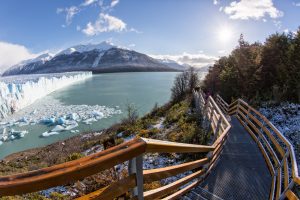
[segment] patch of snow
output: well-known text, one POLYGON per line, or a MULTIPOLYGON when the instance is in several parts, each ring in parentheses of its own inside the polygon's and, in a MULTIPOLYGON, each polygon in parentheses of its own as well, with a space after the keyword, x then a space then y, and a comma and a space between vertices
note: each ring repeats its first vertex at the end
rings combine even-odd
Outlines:
MULTIPOLYGON (((179 158, 178 154, 170 154, 170 156, 166 156, 156 153, 152 154, 147 154, 143 156, 143 169, 151 169, 160 168, 164 167, 177 165, 182 163, 182 159, 177 159, 179 158), (181 160, 181 162, 177 161, 180 160, 181 160)), ((184 177, 192 173, 189 171, 187 172, 161 180, 161 183, 164 185, 171 183, 184 177)))
POLYGON ((21 61, 21 62, 11 67, 11 69, 13 69, 17 68, 21 69, 26 65, 30 63, 39 62, 46 63, 44 62, 48 61, 53 58, 53 55, 48 53, 44 53, 46 54, 42 54, 38 56, 35 58, 21 61))
POLYGON ((50 188, 46 190, 40 191, 40 194, 48 198, 52 197, 51 196, 51 193, 56 192, 64 195, 71 196, 75 196, 76 194, 72 192, 69 191, 66 187, 62 186, 58 186, 56 187, 50 188))
POLYGON ((265 117, 271 121, 274 125, 292 144, 295 150, 296 157, 298 166, 298 170, 300 170, 300 104, 288 103, 282 103, 278 106, 270 106, 266 104, 262 106, 259 110, 265 117))
POLYGON ((103 145, 97 145, 95 146, 94 146, 91 148, 83 152, 83 153, 85 156, 95 153, 99 152, 104 150, 104 149, 103 145))
POLYGON ((163 123, 164 123, 165 118, 163 117, 161 118, 160 118, 159 122, 156 124, 152 126, 152 128, 161 129, 165 128, 164 127, 163 123))
POLYGON ((93 66, 92 64, 92 68, 98 67, 96 66, 98 65, 100 60, 104 53, 105 52, 100 52, 99 54, 94 61, 93 66))
POLYGON ((80 53, 94 50, 103 51, 105 51, 114 47, 116 47, 113 44, 105 41, 106 42, 104 42, 97 44, 78 45, 77 45, 66 49, 60 52, 55 56, 64 54, 67 55, 71 54, 75 52, 80 52, 80 53))

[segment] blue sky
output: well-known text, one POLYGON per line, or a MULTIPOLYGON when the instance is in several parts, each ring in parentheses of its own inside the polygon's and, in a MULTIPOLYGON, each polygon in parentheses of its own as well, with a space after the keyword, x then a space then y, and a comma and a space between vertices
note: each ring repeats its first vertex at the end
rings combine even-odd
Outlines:
POLYGON ((1 0, 0 5, 0 69, 3 69, 22 60, 36 56, 43 52, 55 53, 70 46, 83 43, 98 43, 102 41, 109 41, 117 45, 129 48, 161 58, 170 58, 178 61, 201 66, 211 62, 218 57, 229 53, 236 45, 240 33, 245 34, 245 39, 251 42, 258 41, 263 42, 266 37, 274 32, 295 31, 300 25, 300 0, 238 0, 234 1, 226 0, 67 0, 28 0, 24 1, 16 0, 1 0))

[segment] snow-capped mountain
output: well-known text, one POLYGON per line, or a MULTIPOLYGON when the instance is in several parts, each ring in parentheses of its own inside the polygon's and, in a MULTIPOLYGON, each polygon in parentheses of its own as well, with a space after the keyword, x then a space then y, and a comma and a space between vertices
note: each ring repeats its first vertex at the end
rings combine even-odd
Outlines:
POLYGON ((60 52, 53 57, 42 55, 35 59, 30 60, 16 65, 4 72, 3 76, 11 75, 45 73, 51 73, 75 71, 93 71, 94 73, 111 72, 120 72, 143 71, 176 71, 185 69, 183 66, 179 65, 164 63, 144 54, 131 50, 117 47, 107 42, 103 42, 99 44, 78 45, 68 48, 60 52))
POLYGON ((42 54, 35 58, 22 61, 14 66, 12 67, 21 67, 31 63, 35 63, 38 62, 44 63, 49 60, 54 56, 48 53, 44 53, 46 54, 42 54))
POLYGON ((157 57, 157 60, 163 64, 176 69, 181 70, 187 69, 192 66, 189 65, 187 64, 180 64, 177 62, 173 60, 166 58, 162 59, 158 59, 157 57))
POLYGON ((105 51, 111 48, 117 47, 111 43, 104 41, 104 42, 97 44, 79 45, 74 46, 66 49, 58 53, 57 55, 63 55, 61 54, 69 55, 75 52, 77 52, 81 53, 90 51, 94 50, 101 51, 105 51))
POLYGON ((25 72, 29 72, 39 66, 45 64, 45 63, 53 58, 53 55, 49 54, 50 53, 46 53, 32 59, 25 60, 13 66, 4 72, 3 75, 8 72, 9 73, 8 75, 26 74, 29 74, 27 73, 18 73, 22 71, 25 72))

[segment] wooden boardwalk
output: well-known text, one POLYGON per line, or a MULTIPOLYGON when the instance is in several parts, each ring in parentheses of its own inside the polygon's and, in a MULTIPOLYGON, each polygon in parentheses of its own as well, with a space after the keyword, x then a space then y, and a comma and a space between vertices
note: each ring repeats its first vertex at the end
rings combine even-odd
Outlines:
POLYGON ((232 125, 227 141, 221 154, 220 159, 215 167, 203 183, 198 186, 186 195, 183 199, 187 200, 192 199, 213 199, 218 200, 222 199, 227 200, 267 200, 271 187, 272 178, 262 154, 254 140, 253 140, 249 134, 235 117, 232 117, 231 125, 232 125))

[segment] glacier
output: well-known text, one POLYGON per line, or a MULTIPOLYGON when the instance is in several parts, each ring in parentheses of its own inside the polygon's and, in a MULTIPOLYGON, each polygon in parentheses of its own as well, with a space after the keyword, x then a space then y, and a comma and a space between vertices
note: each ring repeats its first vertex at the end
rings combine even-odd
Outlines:
POLYGON ((31 104, 37 100, 53 92, 54 91, 86 79, 92 77, 92 72, 71 72, 67 73, 61 73, 37 75, 28 75, 5 77, 0 77, 0 120, 22 109, 31 104))
POLYGON ((92 72, 69 72, 65 73, 61 73, 37 75, 28 75, 1 77, 0 80, 0 146, 4 143, 25 137, 29 132, 25 130, 21 130, 23 126, 41 124, 51 129, 41 134, 41 137, 47 137, 65 132, 77 133, 80 131, 76 129, 82 121, 83 124, 85 120, 90 124, 103 118, 107 118, 114 114, 119 114, 122 112, 113 108, 109 108, 105 106, 93 105, 65 105, 59 101, 48 96, 49 94, 54 91, 78 82, 92 77, 92 72), (37 101, 37 100, 42 98, 44 99, 37 101))

